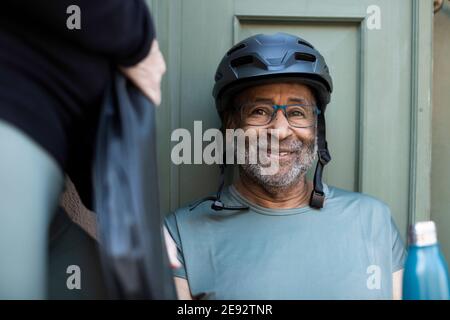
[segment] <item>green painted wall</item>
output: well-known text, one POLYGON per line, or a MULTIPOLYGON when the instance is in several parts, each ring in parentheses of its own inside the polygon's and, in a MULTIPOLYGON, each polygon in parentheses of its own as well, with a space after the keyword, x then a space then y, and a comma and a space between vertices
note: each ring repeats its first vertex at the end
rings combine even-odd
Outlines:
POLYGON ((438 235, 445 255, 448 262, 450 262, 450 2, 445 1, 445 5, 435 16, 434 24, 433 63, 433 125, 432 167, 431 218, 437 223, 438 229, 438 235))

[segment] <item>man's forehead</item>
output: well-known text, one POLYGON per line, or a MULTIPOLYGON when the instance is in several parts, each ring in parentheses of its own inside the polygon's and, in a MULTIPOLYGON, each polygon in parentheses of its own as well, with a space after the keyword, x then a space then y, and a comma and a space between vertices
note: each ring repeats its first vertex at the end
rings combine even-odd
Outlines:
POLYGON ((259 85, 247 88, 237 96, 237 100, 265 101, 271 101, 277 98, 282 95, 285 99, 296 102, 306 102, 311 101, 314 97, 312 92, 310 88, 306 85, 298 83, 275 83, 273 84, 269 84, 259 85))

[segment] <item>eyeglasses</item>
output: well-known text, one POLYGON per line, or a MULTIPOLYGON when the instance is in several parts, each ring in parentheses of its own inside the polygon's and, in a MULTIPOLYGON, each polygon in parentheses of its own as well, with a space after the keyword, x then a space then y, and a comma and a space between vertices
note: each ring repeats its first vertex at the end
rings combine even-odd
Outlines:
POLYGON ((242 105, 240 109, 241 115, 241 120, 244 125, 255 126, 264 126, 269 124, 275 117, 279 109, 282 110, 284 115, 292 127, 301 128, 307 128, 315 125, 318 113, 320 115, 320 110, 314 105, 304 105, 300 104, 284 105, 273 105, 269 103, 247 103, 242 105))

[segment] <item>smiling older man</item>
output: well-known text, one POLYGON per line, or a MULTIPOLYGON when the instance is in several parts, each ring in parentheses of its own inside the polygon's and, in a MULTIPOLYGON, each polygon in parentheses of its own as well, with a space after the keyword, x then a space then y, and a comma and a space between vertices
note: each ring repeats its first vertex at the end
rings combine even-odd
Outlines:
POLYGON ((279 162, 276 174, 263 174, 264 163, 247 163, 239 165, 239 179, 215 196, 205 198, 213 201, 212 205, 204 200, 193 207, 180 209, 166 217, 166 225, 177 246, 181 267, 174 270, 175 281, 180 298, 227 299, 384 299, 399 298, 401 294, 401 277, 405 254, 404 247, 388 207, 382 202, 364 194, 342 190, 321 182, 322 167, 330 160, 326 142, 324 113, 332 90, 331 78, 323 57, 311 44, 293 35, 280 33, 272 35, 257 35, 244 40, 229 50, 220 63, 215 77, 216 83, 213 94, 225 128, 253 129, 260 135, 270 135, 266 129, 276 129, 280 152, 268 152, 268 160, 279 162), (317 154, 319 159, 313 183, 306 180, 305 174, 313 164, 317 154))

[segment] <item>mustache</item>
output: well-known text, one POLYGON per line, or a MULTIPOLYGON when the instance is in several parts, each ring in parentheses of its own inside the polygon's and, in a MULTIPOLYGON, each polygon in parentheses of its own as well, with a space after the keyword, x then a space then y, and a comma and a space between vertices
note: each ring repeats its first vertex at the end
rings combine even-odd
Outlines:
MULTIPOLYGON (((309 143, 307 143, 297 139, 291 139, 287 141, 284 140, 278 143, 278 152, 299 152, 305 147, 314 147, 314 140, 313 140, 309 143)), ((266 141, 262 140, 259 140, 257 146, 256 146, 258 150, 261 149, 266 150, 270 152, 272 149, 271 147, 270 140, 266 141)))

